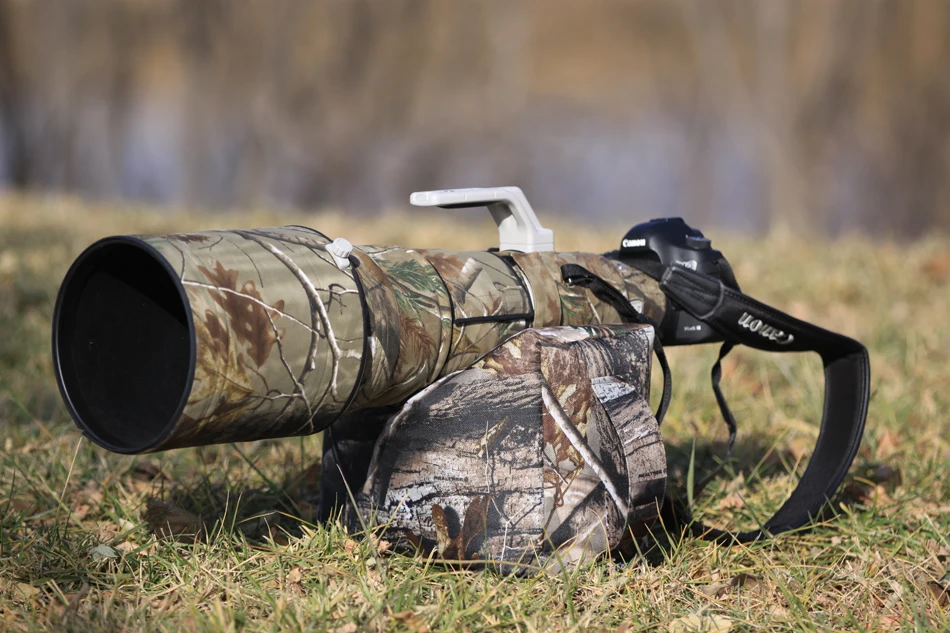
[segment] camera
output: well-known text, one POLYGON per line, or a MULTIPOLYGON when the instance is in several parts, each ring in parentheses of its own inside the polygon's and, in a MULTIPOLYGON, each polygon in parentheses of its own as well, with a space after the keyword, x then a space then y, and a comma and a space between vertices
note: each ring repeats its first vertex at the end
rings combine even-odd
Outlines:
MULTIPOLYGON (((721 252, 712 248, 712 242, 700 230, 690 227, 681 217, 653 219, 635 226, 623 237, 617 256, 623 263, 636 267, 637 260, 655 262, 668 266, 679 266, 718 278, 726 285, 738 291, 738 285, 730 265, 721 252)), ((664 346, 694 344, 723 341, 723 337, 707 324, 697 319, 670 301, 662 321, 659 325, 659 335, 664 346)))

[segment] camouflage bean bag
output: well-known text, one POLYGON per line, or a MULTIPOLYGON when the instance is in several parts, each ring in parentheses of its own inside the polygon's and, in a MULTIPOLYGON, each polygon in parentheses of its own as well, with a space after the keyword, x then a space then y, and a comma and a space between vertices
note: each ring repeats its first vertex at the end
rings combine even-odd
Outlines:
POLYGON ((444 560, 487 565, 508 573, 542 566, 557 568, 590 560, 642 531, 655 520, 664 495, 666 476, 665 449, 648 402, 653 334, 653 327, 640 325, 574 326, 521 331, 467 369, 443 378, 414 396, 386 425, 376 445, 366 484, 357 497, 357 508, 365 524, 385 525, 390 539, 403 548, 414 547, 444 560))

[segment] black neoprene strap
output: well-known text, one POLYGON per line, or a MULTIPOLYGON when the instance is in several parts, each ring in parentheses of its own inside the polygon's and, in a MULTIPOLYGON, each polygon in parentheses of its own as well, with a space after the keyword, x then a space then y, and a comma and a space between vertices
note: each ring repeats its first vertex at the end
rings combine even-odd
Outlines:
MULTIPOLYGON (((843 480, 857 452, 863 433, 870 393, 870 365, 866 348, 857 341, 797 319, 762 303, 722 283, 719 279, 678 266, 670 267, 647 261, 628 262, 660 282, 660 287, 670 300, 695 317, 717 330, 728 343, 741 344, 772 352, 818 352, 824 365, 825 385, 824 406, 818 439, 810 461, 796 488, 778 511, 758 530, 734 533, 693 523, 693 532, 707 540, 749 542, 799 527, 811 520, 832 497, 843 480)), ((732 436, 735 421, 727 419, 732 436)), ((722 393, 716 395, 722 409, 722 393)), ((714 367, 713 380, 717 384, 717 373, 714 367)))
POLYGON ((730 409, 720 386, 722 375, 721 364, 726 355, 734 348, 735 344, 727 340, 721 347, 719 354, 711 372, 711 382, 713 391, 729 433, 728 447, 726 453, 722 458, 717 466, 700 481, 695 484, 692 493, 694 500, 720 472, 732 455, 737 435, 737 424, 735 418, 730 409))

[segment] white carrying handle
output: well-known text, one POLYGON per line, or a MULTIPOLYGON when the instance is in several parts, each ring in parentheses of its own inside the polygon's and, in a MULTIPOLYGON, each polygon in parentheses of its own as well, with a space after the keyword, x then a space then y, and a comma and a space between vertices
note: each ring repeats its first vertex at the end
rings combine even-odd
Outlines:
POLYGON ((465 208, 487 206, 497 225, 499 232, 499 249, 503 251, 510 250, 525 252, 554 251, 554 232, 541 226, 532 208, 519 187, 509 187, 456 189, 414 192, 410 195, 410 203, 416 206, 437 206, 443 208, 465 208))

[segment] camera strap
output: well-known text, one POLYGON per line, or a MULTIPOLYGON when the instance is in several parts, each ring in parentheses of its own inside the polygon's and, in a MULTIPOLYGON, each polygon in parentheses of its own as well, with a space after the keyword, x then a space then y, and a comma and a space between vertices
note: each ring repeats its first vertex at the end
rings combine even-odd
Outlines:
MULTIPOLYGON (((718 403, 730 428, 730 448, 735 436, 735 422, 718 387, 721 376, 721 360, 733 345, 740 344, 770 352, 817 352, 822 359, 825 378, 825 398, 818 439, 810 461, 797 486, 783 505, 760 529, 735 533, 692 522, 692 533, 707 540, 749 542, 800 527, 813 518, 832 497, 843 480, 857 452, 863 433, 870 394, 870 365, 866 348, 857 341, 795 318, 750 297, 712 277, 686 268, 640 260, 626 262, 658 281, 666 296, 683 309, 721 334, 726 342, 713 369, 713 383, 718 403)), ((582 278, 595 276, 588 271, 565 270, 561 274, 578 284, 582 278)))

